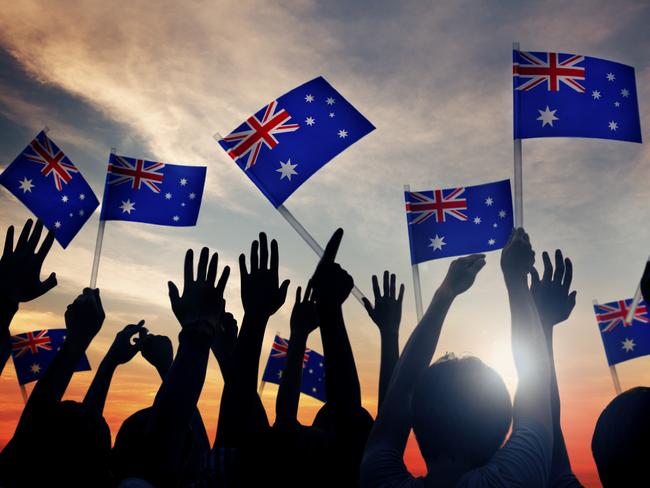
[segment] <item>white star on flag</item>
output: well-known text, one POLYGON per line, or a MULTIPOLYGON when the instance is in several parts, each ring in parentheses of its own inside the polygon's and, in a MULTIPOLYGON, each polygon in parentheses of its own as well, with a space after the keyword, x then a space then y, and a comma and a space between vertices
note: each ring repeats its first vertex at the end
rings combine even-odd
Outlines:
POLYGON ((315 124, 315 120, 313 116, 312 118, 311 116, 306 118, 305 123, 309 126, 313 126, 315 124))
POLYGON ((61 200, 65 203, 68 202, 69 199, 68 198, 66 195, 63 195, 61 200))
POLYGON ((608 125, 610 130, 614 131, 617 130, 618 126, 617 122, 613 121, 610 121, 608 125))
POLYGON ((172 198, 172 194, 168 192, 165 195, 165 199, 170 200, 172 198))
POLYGON ((336 102, 335 101, 332 97, 328 97, 326 101, 327 104, 331 106, 332 105, 336 102))
POLYGON ((489 239, 488 241, 488 245, 492 246, 493 245, 495 244, 495 239, 489 239))
POLYGON ((348 134, 346 130, 339 130, 338 133, 339 138, 346 138, 348 134))
POLYGON ((600 91, 596 90, 593 90, 592 93, 592 97, 596 100, 600 99, 601 98, 601 94, 600 91))
POLYGON ((131 202, 128 198, 127 201, 122 201, 122 205, 120 207, 123 213, 128 213, 130 216, 131 212, 131 211, 135 210, 135 202, 131 202))
POLYGON ((54 224, 54 227, 58 229, 59 227, 60 229, 61 225, 60 221, 56 221, 54 224))
POLYGON ((506 214, 507 214, 505 210, 500 210, 498 214, 500 218, 505 218, 506 214))
POLYGON ((623 349, 627 352, 633 351, 633 350, 636 345, 632 339, 626 338, 626 340, 621 342, 622 346, 623 349))
POLYGON ((40 371, 41 369, 39 364, 35 363, 31 365, 30 370, 31 373, 36 374, 40 373, 40 371))
POLYGON ((481 219, 480 217, 475 217, 473 221, 474 221, 475 224, 480 224, 482 220, 481 219))
POLYGON ((617 101, 614 103, 615 107, 619 107, 620 106, 620 102, 617 101))
POLYGON ((21 181, 20 182, 20 189, 24 192, 22 193, 30 192, 31 194, 31 189, 36 186, 32 184, 32 180, 30 178, 29 181, 26 177, 21 181))
POLYGON ((290 158, 286 163, 280 162, 281 167, 275 171, 281 173, 280 180, 284 179, 286 177, 291 182, 291 176, 299 174, 295 170, 298 164, 291 164, 290 158))
POLYGON ((192 200, 195 199, 196 196, 195 193, 194 194, 193 192, 189 194, 189 198, 192 200))
POLYGON ((625 98, 629 97, 630 91, 626 89, 622 89, 621 91, 621 95, 625 98))
POLYGON ((313 102, 314 100, 314 96, 310 94, 309 94, 305 96, 305 101, 309 103, 313 102))
POLYGON ((610 72, 609 74, 608 72, 606 76, 608 81, 610 81, 610 82, 615 80, 615 76, 614 74, 610 72))
POLYGON ((86 199, 85 198, 85 194, 83 193, 82 193, 79 195, 79 199, 82 200, 86 199))
POLYGON ((435 237, 430 239, 430 245, 427 247, 431 247, 434 251, 437 250, 442 250, 442 247, 448 243, 444 243, 444 237, 439 237, 436 233, 435 237))
POLYGON ((548 105, 544 111, 538 109, 540 116, 536 120, 542 121, 542 127, 549 125, 553 128, 553 121, 560 119, 554 115, 556 111, 557 113, 557 109, 551 111, 548 105))
POLYGON ((180 217, 178 215, 174 215, 173 217, 173 221, 177 222, 178 220, 179 222, 180 217))
POLYGON ((485 204, 488 206, 492 206, 493 202, 493 201, 492 197, 488 197, 487 199, 486 197, 485 204))
POLYGON ((180 183, 181 186, 186 186, 187 184, 187 179, 185 178, 181 178, 180 183))

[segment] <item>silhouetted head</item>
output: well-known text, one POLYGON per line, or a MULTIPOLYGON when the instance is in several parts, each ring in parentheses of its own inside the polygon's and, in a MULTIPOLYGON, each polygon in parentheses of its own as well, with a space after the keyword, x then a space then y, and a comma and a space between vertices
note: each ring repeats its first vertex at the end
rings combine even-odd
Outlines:
POLYGON ((413 429, 422 454, 429 465, 442 457, 464 464, 471 468, 485 464, 503 443, 510 427, 512 416, 512 403, 505 385, 499 374, 476 357, 457 358, 452 355, 446 355, 424 371, 418 380, 414 393, 411 406, 413 429))
POLYGON ((601 414, 596 424, 591 447, 601 481, 604 487, 621 486, 640 486, 645 484, 641 480, 648 478, 647 467, 650 456, 650 388, 644 387, 637 387, 624 392, 611 401, 601 414))
POLYGON ((111 464, 117 480, 122 480, 130 476, 135 476, 142 475, 145 468, 142 457, 149 451, 146 449, 145 436, 152 408, 150 407, 138 411, 127 418, 122 424, 117 434, 111 456, 111 464))

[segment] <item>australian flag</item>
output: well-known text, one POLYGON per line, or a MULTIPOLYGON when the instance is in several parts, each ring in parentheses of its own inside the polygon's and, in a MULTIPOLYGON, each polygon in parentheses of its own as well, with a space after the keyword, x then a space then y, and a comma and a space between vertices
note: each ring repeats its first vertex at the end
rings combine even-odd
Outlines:
MULTIPOLYGON (((40 379, 58 352, 64 341, 67 333, 67 329, 51 329, 47 330, 39 330, 15 335, 11 337, 11 353, 20 385, 40 379)), ((74 371, 86 371, 91 369, 87 358, 85 354, 77 365, 74 371)))
MULTIPOLYGON (((326 402, 324 356, 310 349, 306 349, 304 354, 303 363, 303 371, 301 385, 301 392, 324 402, 326 402)), ((262 381, 277 384, 281 384, 283 372, 286 364, 289 342, 276 334, 272 347, 267 364, 262 377, 262 381)))
POLYGON ((227 136, 219 140, 220 145, 270 201, 275 207, 279 206, 312 175, 333 158, 376 128, 321 76, 290 91, 262 108, 227 136))
POLYGON ((634 68, 620 63, 581 55, 546 52, 533 52, 513 51, 514 139, 548 137, 578 137, 611 139, 641 143, 641 134, 634 68))
POLYGON ((500 249, 506 244, 513 227, 512 199, 509 179, 493 183, 429 191, 405 192, 406 212, 412 264, 445 257, 464 255, 500 249))
POLYGON ((629 299, 602 304, 595 304, 594 309, 604 346, 609 366, 645 355, 650 355, 650 317, 647 304, 644 300, 638 304, 631 322, 627 322, 627 316, 633 300, 629 299))
POLYGON ((197 221, 205 182, 206 168, 199 166, 184 166, 133 158, 111 154, 109 162, 100 220, 123 220, 170 226, 195 226, 197 221))
POLYGON ((74 164, 42 130, 35 138, 15 159, 0 176, 0 182, 50 229, 55 231, 55 238, 63 248, 67 246, 91 216, 99 204, 98 200, 90 187, 74 164))

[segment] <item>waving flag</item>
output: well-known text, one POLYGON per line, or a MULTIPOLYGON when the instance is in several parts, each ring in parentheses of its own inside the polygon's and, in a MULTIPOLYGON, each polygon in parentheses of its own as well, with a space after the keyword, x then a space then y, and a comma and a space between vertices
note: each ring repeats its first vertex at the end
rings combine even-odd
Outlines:
MULTIPOLYGON (((301 392, 324 402, 326 401, 325 380, 324 357, 320 354, 310 349, 306 349, 303 360, 303 369, 301 385, 301 392)), ((280 385, 286 363, 289 341, 277 335, 276 334, 262 380, 271 383, 280 385)))
POLYGON ((641 143, 641 134, 634 67, 602 59, 578 55, 548 52, 533 52, 513 51, 514 139, 546 137, 578 137, 611 139, 641 143))
POLYGON ((509 179, 497 182, 473 186, 414 192, 405 192, 406 211, 412 264, 435 259, 500 249, 505 245, 513 227, 511 190, 509 179))
POLYGON ((265 106, 239 126, 232 133, 218 141, 220 145, 270 201, 275 207, 279 206, 312 175, 338 154, 376 128, 323 78, 319 77, 294 89, 265 106))
POLYGON ((171 226, 195 226, 197 221, 205 182, 206 168, 198 166, 183 166, 150 161, 111 154, 108 168, 101 216, 101 220, 124 220, 171 226))
MULTIPOLYGON (((40 379, 58 352, 65 339, 67 329, 50 329, 30 332, 15 335, 11 337, 11 352, 18 379, 21 385, 40 379)), ((75 371, 86 371, 91 369, 86 354, 76 366, 75 371)))
POLYGON ((646 302, 641 301, 637 307, 631 323, 627 322, 626 318, 634 299, 628 299, 602 304, 595 304, 594 309, 609 366, 645 355, 650 355, 650 316, 646 302))
POLYGON ((51 230, 55 230, 56 240, 65 248, 76 235, 100 203, 90 187, 74 164, 46 134, 42 131, 15 159, 0 176, 0 182, 51 230))

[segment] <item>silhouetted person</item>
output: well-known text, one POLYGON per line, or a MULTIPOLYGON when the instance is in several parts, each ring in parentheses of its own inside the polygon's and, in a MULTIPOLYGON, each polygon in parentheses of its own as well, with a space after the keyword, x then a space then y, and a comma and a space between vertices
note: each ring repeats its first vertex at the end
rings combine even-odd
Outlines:
POLYGON ((99 332, 105 317, 98 290, 86 288, 65 311, 67 335, 61 349, 34 388, 25 407, 13 437, 0 456, 0 483, 10 487, 49 486, 84 487, 91 486, 104 487, 112 483, 109 471, 110 434, 107 424, 94 408, 75 402, 61 400, 74 371, 93 338, 99 332), (38 469, 33 468, 34 459, 38 459, 38 469))
POLYGON ((383 277, 383 296, 380 289, 377 276, 373 274, 372 281, 374 297, 374 305, 364 296, 363 302, 367 312, 380 331, 381 345, 380 371, 378 399, 378 408, 380 407, 387 392, 390 380, 395 367, 399 358, 399 328, 401 319, 404 285, 400 284, 399 295, 396 295, 396 275, 384 270, 383 277))
POLYGON ((43 295, 57 285, 56 273, 51 273, 45 281, 41 281, 40 276, 42 265, 54 241, 54 232, 48 232, 39 249, 37 248, 43 229, 43 223, 38 219, 32 230, 33 220, 27 219, 14 248, 14 227, 10 226, 7 230, 2 256, 0 260, 0 375, 11 353, 11 348, 9 326, 18 309, 20 303, 28 302, 43 295))
POLYGON ((480 254, 457 259, 451 263, 448 273, 423 317, 406 344, 392 378, 389 390, 377 417, 367 445, 361 470, 362 487, 457 486, 461 487, 548 486, 553 444, 553 434, 550 397, 550 368, 546 341, 540 320, 526 280, 534 262, 534 255, 528 237, 522 229, 516 229, 501 254, 501 265, 509 297, 512 320, 512 348, 519 381, 513 409, 506 388, 499 375, 476 358, 444 358, 430 366, 446 315, 456 297, 471 288, 477 274, 485 264, 485 256, 480 254), (412 478, 403 461, 403 454, 411 426, 427 466, 427 477, 412 478), (512 419, 512 435, 501 449, 512 419))

